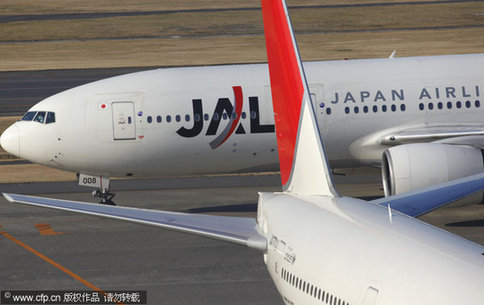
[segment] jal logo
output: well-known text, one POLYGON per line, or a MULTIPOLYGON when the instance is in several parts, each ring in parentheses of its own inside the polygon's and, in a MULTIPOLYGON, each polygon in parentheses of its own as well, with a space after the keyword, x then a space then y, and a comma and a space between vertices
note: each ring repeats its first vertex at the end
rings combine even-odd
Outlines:
MULTIPOLYGON (((229 120, 221 133, 213 140, 209 144, 212 149, 216 149, 221 145, 235 132, 235 134, 246 134, 246 130, 240 120, 243 115, 242 111, 244 101, 242 88, 239 86, 233 86, 234 98, 234 106, 231 102, 229 98, 219 98, 206 132, 205 136, 212 136, 216 135, 223 117, 225 114, 229 120)), ((176 131, 180 136, 188 138, 198 136, 202 131, 204 127, 204 122, 207 118, 206 114, 204 118, 202 99, 193 99, 192 102, 194 123, 192 128, 182 127, 176 131)), ((250 117, 249 115, 250 126, 249 133, 253 134, 260 133, 274 133, 274 124, 260 124, 260 120, 259 101, 258 97, 249 97, 249 103, 250 117)))

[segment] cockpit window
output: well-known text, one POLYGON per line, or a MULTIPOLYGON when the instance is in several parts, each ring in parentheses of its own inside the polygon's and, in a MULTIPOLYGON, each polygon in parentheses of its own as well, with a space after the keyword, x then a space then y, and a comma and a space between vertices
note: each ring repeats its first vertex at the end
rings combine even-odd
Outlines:
POLYGON ((46 124, 52 123, 55 123, 55 113, 53 112, 49 112, 47 113, 46 124))
POLYGON ((21 119, 23 121, 32 121, 37 112, 35 111, 30 111, 26 113, 21 119))
POLYGON ((28 111, 21 119, 21 121, 32 121, 37 122, 43 124, 55 123, 56 119, 55 118, 55 113, 53 112, 39 111, 28 111))
POLYGON ((35 122, 44 123, 46 112, 44 111, 41 111, 37 112, 37 114, 34 119, 35 122))

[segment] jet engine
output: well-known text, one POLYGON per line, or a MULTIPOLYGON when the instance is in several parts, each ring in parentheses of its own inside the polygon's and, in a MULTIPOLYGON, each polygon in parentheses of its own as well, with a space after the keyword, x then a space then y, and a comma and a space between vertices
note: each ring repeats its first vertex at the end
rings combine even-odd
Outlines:
POLYGON ((382 174, 385 196, 393 195, 444 182, 480 173, 484 171, 483 150, 471 146, 430 143, 417 143, 413 144, 408 144, 392 147, 384 151, 382 159, 382 174))

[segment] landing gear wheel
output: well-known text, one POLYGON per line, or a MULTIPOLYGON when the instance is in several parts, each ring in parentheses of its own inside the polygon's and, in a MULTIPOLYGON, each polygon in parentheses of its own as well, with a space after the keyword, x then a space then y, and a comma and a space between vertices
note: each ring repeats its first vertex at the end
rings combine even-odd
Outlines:
POLYGON ((113 205, 117 205, 111 200, 115 197, 115 193, 112 193, 108 191, 95 190, 97 191, 93 191, 92 196, 96 198, 101 198, 100 204, 113 205))

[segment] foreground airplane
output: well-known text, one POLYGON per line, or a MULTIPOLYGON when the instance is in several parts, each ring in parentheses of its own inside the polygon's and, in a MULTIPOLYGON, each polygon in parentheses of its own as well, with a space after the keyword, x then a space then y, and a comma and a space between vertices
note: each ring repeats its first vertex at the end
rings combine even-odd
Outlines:
POLYGON ((333 305, 374 304, 442 304, 482 305, 484 298, 484 247, 419 221, 413 218, 457 198, 484 188, 484 173, 414 192, 391 196, 371 202, 340 196, 335 189, 306 80, 284 1, 280 0, 263 0, 262 5, 276 126, 283 193, 260 193, 259 197, 257 219, 177 213, 102 205, 10 194, 4 194, 11 201, 96 215, 168 228, 245 245, 262 251, 265 263, 276 286, 286 304, 329 304, 333 305))
MULTIPOLYGON (((4 149, 15 155, 33 162, 81 174, 79 184, 101 188, 100 197, 109 197, 109 176, 159 176, 277 170, 278 166, 269 76, 266 64, 193 67, 152 70, 106 79, 71 89, 48 98, 33 106, 25 115, 2 134, 0 141, 4 149)), ((305 63, 312 100, 320 130, 328 147, 328 157, 332 167, 382 166, 385 194, 390 195, 482 172, 484 168, 481 150, 484 146, 484 104, 480 100, 484 90, 484 54, 317 62, 305 63)))

